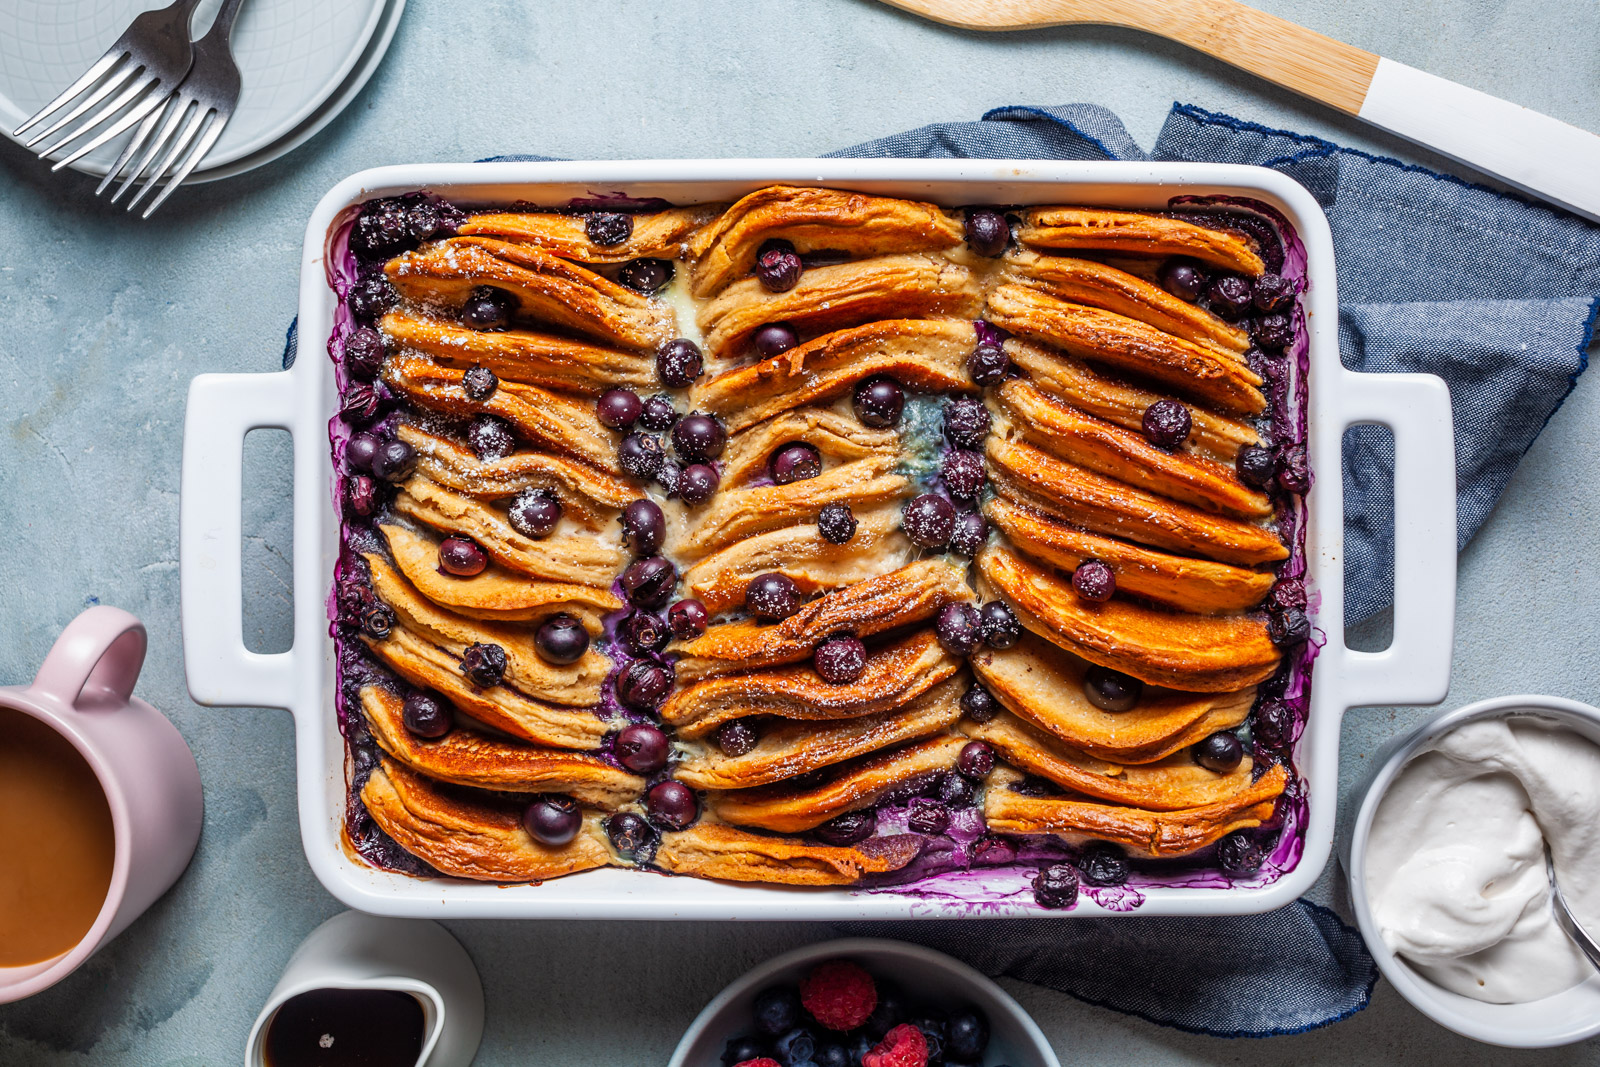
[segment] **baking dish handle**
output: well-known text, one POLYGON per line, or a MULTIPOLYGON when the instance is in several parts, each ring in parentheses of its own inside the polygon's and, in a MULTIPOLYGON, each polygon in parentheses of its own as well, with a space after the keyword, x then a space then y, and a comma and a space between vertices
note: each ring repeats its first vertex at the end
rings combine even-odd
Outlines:
POLYGON ((293 431, 295 397, 290 371, 265 374, 201 374, 192 381, 187 402, 180 496, 180 592, 185 663, 189 694, 200 704, 291 708, 295 676, 291 665, 295 650, 277 654, 256 654, 244 646, 242 606, 242 458, 244 437, 253 429, 278 428, 293 431))
POLYGON ((1450 683, 1456 591, 1456 479, 1452 413, 1448 388, 1440 377, 1422 374, 1344 372, 1342 384, 1343 428, 1364 424, 1381 424, 1391 429, 1394 440, 1394 611, 1391 646, 1378 653, 1340 648, 1346 707, 1397 704, 1433 704, 1445 699, 1450 683))

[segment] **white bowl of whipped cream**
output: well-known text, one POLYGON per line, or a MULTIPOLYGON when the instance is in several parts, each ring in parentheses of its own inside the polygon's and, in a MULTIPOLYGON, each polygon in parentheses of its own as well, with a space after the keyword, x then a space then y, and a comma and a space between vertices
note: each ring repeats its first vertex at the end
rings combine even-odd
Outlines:
POLYGON ((1547 842, 1564 895, 1580 925, 1600 936, 1600 709, 1564 698, 1522 695, 1485 700, 1441 715, 1378 752, 1354 817, 1346 820, 1340 846, 1358 924, 1383 974, 1411 1004, 1439 1023, 1467 1037, 1507 1047, 1550 1047, 1600 1034, 1600 975, 1555 923, 1544 857, 1547 842))

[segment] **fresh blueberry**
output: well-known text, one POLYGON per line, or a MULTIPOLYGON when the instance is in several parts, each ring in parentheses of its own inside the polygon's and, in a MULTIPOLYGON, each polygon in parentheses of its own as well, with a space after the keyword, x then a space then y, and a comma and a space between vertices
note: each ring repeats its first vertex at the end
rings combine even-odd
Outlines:
POLYGON ((1191 303, 1197 301, 1204 290, 1209 279, 1203 268, 1195 261, 1180 258, 1171 260, 1164 264, 1159 274, 1160 282, 1163 288, 1172 295, 1191 303))
POLYGON ((849 1051, 841 1044, 829 1043, 818 1047, 815 1052, 813 1061, 817 1067, 851 1067, 849 1051))
POLYGON ((499 644, 478 642, 469 646, 463 654, 461 671, 475 686, 485 688, 497 685, 502 681, 508 665, 507 655, 499 644))
POLYGON ((1270 614, 1267 623, 1267 635, 1274 644, 1280 647, 1290 647, 1304 643, 1309 638, 1310 624, 1306 613, 1299 609, 1291 608, 1270 614))
POLYGON ((782 1067, 800 1067, 813 1061, 816 1044, 814 1034, 806 1027, 797 1027, 778 1036, 774 1042, 774 1051, 782 1067))
POLYGON ((653 712, 666 697, 672 686, 673 678, 668 669, 646 660, 637 660, 631 663, 618 674, 614 682, 614 690, 618 700, 625 707, 638 712, 653 712))
POLYGON ((661 651, 671 638, 670 629, 659 617, 649 612, 635 611, 624 617, 617 630, 618 638, 626 650, 635 657, 642 657, 661 651))
POLYGON ((951 1016, 946 1028, 945 1053, 947 1060, 978 1061, 983 1054, 990 1039, 990 1028, 986 1017, 975 1008, 968 1008, 957 1012, 951 1016))
POLYGON ((656 835, 644 818, 629 812, 612 815, 606 822, 605 827, 613 847, 622 855, 631 857, 648 849, 656 835))
POLYGON ((709 622, 709 612, 701 600, 692 598, 687 598, 674 603, 668 613, 668 621, 672 634, 680 640, 688 641, 697 638, 705 633, 709 622))
POLYGON ((481 461, 490 462, 505 458, 515 449, 516 438, 506 422, 491 415, 479 415, 470 423, 467 434, 469 446, 481 461))
POLYGON ((978 386, 991 386, 1000 384, 1005 378, 1010 368, 1010 358, 1000 345, 986 344, 977 345, 968 357, 967 364, 968 374, 978 386))
POLYGON ((915 832, 932 835, 943 834, 949 825, 950 817, 948 808, 941 802, 927 798, 914 798, 909 805, 909 813, 907 817, 907 826, 915 832))
POLYGON ((750 1060, 766 1057, 768 1052, 766 1044, 752 1036, 743 1036, 729 1039, 720 1058, 724 1067, 732 1067, 750 1060))
POLYGON ((1129 865, 1125 854, 1121 848, 1111 842, 1093 841, 1084 846, 1080 853, 1078 865, 1084 882, 1097 886, 1115 886, 1125 884, 1129 877, 1129 865))
POLYGON ((765 325, 756 331, 753 337, 753 345, 760 356, 767 358, 775 357, 799 345, 797 333, 792 327, 784 323, 775 323, 765 325))
POLYGON ((1265 489, 1270 485, 1277 472, 1277 458, 1271 449, 1253 445, 1244 445, 1237 454, 1235 464, 1237 474, 1243 483, 1257 489, 1265 489))
POLYGON ((664 732, 655 726, 647 724, 632 724, 625 728, 617 735, 614 752, 619 762, 628 770, 645 775, 653 774, 667 765, 670 749, 669 742, 664 732))
POLYGON ((1181 447, 1189 438, 1192 428, 1192 416, 1187 406, 1178 401, 1170 399, 1160 399, 1147 407, 1142 418, 1142 428, 1145 436, 1156 447, 1170 451, 1181 447))
POLYGON ((1225 774, 1233 771, 1238 767, 1243 757, 1243 746, 1235 735, 1226 731, 1219 731, 1208 736, 1195 744, 1192 750, 1193 759, 1200 766, 1217 773, 1225 774))
POLYGON ((785 986, 767 989, 757 995, 753 1006, 754 1020, 759 1031, 774 1038, 795 1028, 800 1021, 802 1008, 798 991, 792 987, 785 986))
POLYGON ((655 609, 665 606, 678 582, 676 568, 668 561, 660 557, 647 557, 633 561, 623 572, 621 582, 624 593, 630 604, 638 608, 655 609))
POLYGON ((462 324, 472 329, 482 331, 504 330, 510 323, 512 314, 516 306, 516 299, 508 292, 490 287, 480 287, 472 292, 464 303, 460 315, 462 324))
POLYGON ((985 257, 997 257, 1004 253, 1011 236, 1009 224, 1001 213, 987 209, 969 209, 966 213, 964 227, 966 241, 973 252, 985 257))
POLYGON ((459 536, 450 536, 441 541, 438 550, 439 569, 448 574, 461 577, 470 577, 482 573, 487 567, 488 559, 482 548, 470 539, 459 536))
POLYGON ((1267 313, 1278 311, 1294 297, 1297 288, 1294 282, 1278 274, 1268 272, 1256 279, 1253 295, 1253 305, 1257 311, 1267 313))
POLYGON ((363 432, 354 435, 346 445, 345 458, 348 467, 353 471, 370 471, 374 461, 383 444, 382 440, 374 434, 363 432))
POLYGON ((597 417, 601 424, 613 430, 625 431, 632 427, 641 417, 643 405, 637 394, 631 390, 623 388, 612 388, 603 393, 598 400, 596 410, 597 417))
POLYGON ((966 602, 953 602, 942 607, 936 615, 935 630, 939 645, 948 653, 954 656, 963 657, 971 655, 982 643, 982 620, 978 607, 966 602))
POLYGON ((1293 342, 1294 332, 1291 320, 1287 314, 1275 312, 1263 315, 1255 320, 1251 333, 1252 339, 1256 345, 1263 349, 1271 351, 1280 351, 1286 348, 1293 342))
POLYGON ((950 494, 958 499, 975 502, 983 491, 986 479, 983 457, 977 452, 964 449, 952 449, 945 452, 941 461, 941 476, 950 494))
POLYGON ((639 424, 647 430, 658 432, 666 431, 675 423, 678 417, 671 397, 666 394, 657 394, 644 401, 638 419, 639 424))
POLYGON ((852 683, 859 679, 865 668, 867 656, 864 644, 856 637, 849 635, 834 635, 824 640, 815 650, 813 658, 814 669, 821 678, 830 684, 839 685, 852 683))
POLYGON ((404 482, 414 472, 417 462, 416 451, 406 442, 396 439, 385 442, 378 450, 372 460, 371 468, 374 476, 381 480, 392 483, 404 482))
POLYGON ((790 242, 779 239, 766 241, 758 252, 755 267, 755 274, 763 288, 770 292, 779 293, 791 290, 799 283, 804 267, 801 259, 790 242))
POLYGON ((523 824, 530 837, 546 847, 560 847, 574 839, 582 825, 582 814, 577 805, 570 797, 559 795, 546 795, 534 799, 524 811, 523 824))
POLYGON ((944 1064, 945 1046, 946 1034, 944 1021, 936 1017, 923 1015, 911 1021, 923 1035, 927 1048, 929 1064, 944 1064))
POLYGON ((631 501, 624 509, 621 518, 623 542, 637 557, 651 556, 658 553, 665 539, 666 527, 665 516, 660 506, 646 497, 631 501))
POLYGON ((618 462, 624 472, 638 482, 648 482, 659 472, 666 458, 659 438, 652 435, 633 432, 624 437, 619 445, 618 462))
POLYGON ((981 450, 985 439, 991 430, 992 418, 987 408, 982 401, 971 397, 962 397, 951 401, 945 405, 943 413, 943 428, 946 439, 956 448, 981 450))
POLYGON ((957 759, 957 770, 964 776, 977 780, 987 777, 995 765, 995 753, 992 746, 982 741, 970 741, 961 749, 957 759))
POLYGON ((867 808, 838 815, 816 827, 814 833, 823 843, 834 846, 847 846, 868 838, 876 831, 877 815, 875 809, 867 808))
POLYGON ((680 338, 668 342, 660 347, 656 354, 656 366, 657 374, 662 383, 671 388, 686 388, 699 378, 703 370, 704 360, 700 348, 690 340, 680 338))
POLYGON ((720 422, 711 416, 696 412, 680 419, 671 431, 672 445, 678 456, 687 463, 705 463, 722 455, 726 442, 726 432, 720 422))
POLYGON ((959 555, 970 558, 976 555, 982 548, 987 539, 989 530, 987 520, 980 512, 973 511, 957 514, 952 530, 949 545, 951 550, 959 555))
POLYGON ((754 728, 744 720, 733 720, 718 727, 713 736, 717 746, 726 756, 735 757, 746 755, 755 748, 759 738, 754 728))
POLYGON ((811 445, 797 442, 786 445, 774 451, 769 460, 769 472, 775 484, 784 485, 817 477, 822 471, 822 458, 817 449, 811 445))
POLYGON ((1253 289, 1249 280, 1241 275, 1233 274, 1225 274, 1213 280, 1207 288, 1207 294, 1212 310, 1222 317, 1231 321, 1242 317, 1250 308, 1253 298, 1253 289))
POLYGON ((1105 711, 1117 713, 1128 711, 1137 705, 1143 691, 1144 683, 1133 677, 1099 665, 1091 665, 1085 674, 1084 687, 1085 697, 1096 707, 1105 711))
POLYGON ((890 1029, 905 1022, 909 1013, 908 1003, 901 989, 895 983, 885 980, 878 980, 878 1002, 863 1025, 863 1030, 874 1042, 881 1041, 890 1029))
POLYGON ((1053 909, 1063 909, 1071 907, 1076 901, 1079 889, 1079 877, 1077 871, 1068 863, 1057 863, 1042 869, 1034 880, 1034 896, 1037 903, 1043 907, 1053 909))
POLYGON ((633 219, 629 214, 597 212, 588 215, 585 220, 585 231, 588 238, 593 244, 603 247, 611 247, 624 243, 631 237, 633 230, 633 219))
POLYGON ((548 536, 556 527, 562 516, 563 508, 558 498, 546 489, 527 489, 518 494, 508 507, 508 521, 517 532, 527 537, 537 539, 548 536))
POLYGON ((949 542, 955 523, 955 511, 949 500, 935 494, 925 493, 912 498, 902 507, 902 526, 908 538, 919 547, 933 549, 943 549, 949 542))
POLYGON ((801 601, 800 593, 794 581, 782 573, 770 572, 758 575, 750 580, 745 590, 745 605, 747 610, 758 619, 769 622, 778 622, 791 616, 799 609, 801 601))
POLYGON ((463 392, 472 401, 481 403, 490 399, 499 388, 499 379, 493 372, 483 366, 475 366, 464 372, 462 379, 463 392))
POLYGON ((833 503, 824 506, 819 513, 818 522, 819 532, 824 539, 833 544, 845 544, 852 540, 859 525, 848 504, 833 503))
POLYGON ((1003 710, 991 693, 983 686, 974 684, 963 695, 959 703, 962 713, 975 722, 982 724, 992 720, 1003 710))
POLYGON ((904 390, 897 381, 890 377, 880 376, 865 380, 856 387, 853 396, 854 411, 861 422, 869 427, 882 429, 896 426, 901 418, 905 401, 904 390))
POLYGON ((1095 559, 1086 559, 1077 566, 1073 573, 1071 581, 1074 591, 1083 599, 1093 602, 1105 602, 1112 597, 1116 589, 1115 575, 1111 568, 1102 561, 1095 559))
POLYGON ((984 603, 980 609, 984 643, 989 647, 1001 650, 1013 647, 1022 636, 1023 627, 1012 609, 1003 601, 995 600, 984 603))
POLYGON ((939 780, 936 792, 937 799, 951 809, 968 807, 975 803, 977 798, 977 788, 973 781, 961 774, 945 774, 939 780))
POLYGON ((590 642, 589 634, 579 619, 569 613, 557 613, 542 623, 535 632, 535 646, 541 657, 554 664, 563 665, 573 663, 582 658, 588 649, 590 642))
POLYGON ((693 463, 682 469, 676 488, 678 496, 688 505, 696 506, 709 500, 716 492, 720 484, 720 476, 714 466, 706 463, 693 463))
POLYGON ((449 733, 453 726, 453 711, 450 704, 435 694, 419 690, 412 690, 404 699, 402 713, 403 724, 410 733, 416 736, 429 739, 437 739, 449 733))
POLYGON ((646 257, 632 260, 622 265, 618 273, 618 280, 623 286, 645 295, 652 295, 669 285, 674 275, 674 267, 670 260, 646 257))
POLYGON ((354 378, 371 379, 380 371, 386 357, 386 350, 381 335, 374 329, 364 326, 356 329, 346 338, 343 348, 343 362, 346 369, 354 378))
POLYGON ((1236 877, 1248 876, 1258 871, 1265 858, 1263 848, 1245 831, 1237 831, 1223 838, 1216 846, 1216 856, 1219 867, 1228 875, 1236 877))

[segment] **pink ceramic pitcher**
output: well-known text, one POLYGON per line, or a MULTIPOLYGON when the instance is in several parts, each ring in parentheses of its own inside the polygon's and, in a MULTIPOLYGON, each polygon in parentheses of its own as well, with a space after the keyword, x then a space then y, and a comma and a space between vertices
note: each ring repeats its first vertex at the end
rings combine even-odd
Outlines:
POLYGON ((0 1003, 15 1001, 39 992, 65 977, 135 920, 179 878, 195 851, 203 820, 202 789, 196 762, 180 734, 163 714, 131 694, 147 650, 146 628, 135 616, 114 607, 96 606, 80 614, 59 636, 30 686, 0 687, 0 705, 32 716, 52 727, 78 750, 97 776, 109 804, 114 834, 114 859, 109 892, 91 928, 77 946, 52 959, 22 967, 0 967, 0 1003))

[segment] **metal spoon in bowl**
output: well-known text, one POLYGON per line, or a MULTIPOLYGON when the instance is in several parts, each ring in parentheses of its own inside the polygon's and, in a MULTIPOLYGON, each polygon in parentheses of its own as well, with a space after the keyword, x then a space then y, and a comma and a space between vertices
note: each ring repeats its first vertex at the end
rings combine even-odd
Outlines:
POLYGON ((1550 850, 1547 842, 1544 851, 1546 870, 1550 881, 1553 910, 1556 922, 1585 955, 1594 967, 1600 970, 1600 945, 1574 918, 1557 880, 1550 850))

